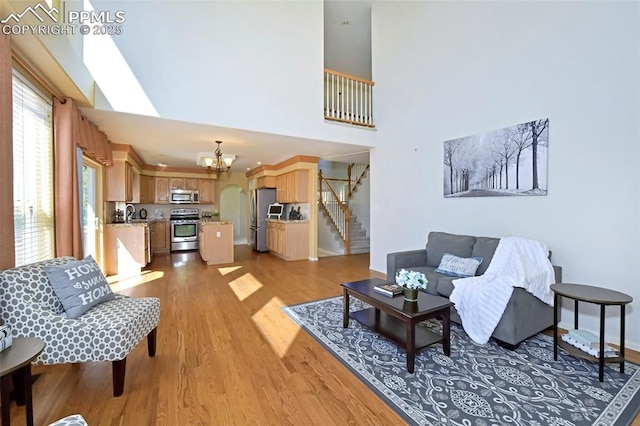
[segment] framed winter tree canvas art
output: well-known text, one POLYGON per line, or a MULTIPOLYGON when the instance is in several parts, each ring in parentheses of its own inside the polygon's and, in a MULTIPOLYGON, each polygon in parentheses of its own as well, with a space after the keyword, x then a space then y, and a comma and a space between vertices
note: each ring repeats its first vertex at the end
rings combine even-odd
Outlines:
POLYGON ((482 134, 444 141, 444 194, 445 198, 460 197, 517 196, 542 196, 547 194, 547 161, 549 120, 546 118, 523 123, 482 134))

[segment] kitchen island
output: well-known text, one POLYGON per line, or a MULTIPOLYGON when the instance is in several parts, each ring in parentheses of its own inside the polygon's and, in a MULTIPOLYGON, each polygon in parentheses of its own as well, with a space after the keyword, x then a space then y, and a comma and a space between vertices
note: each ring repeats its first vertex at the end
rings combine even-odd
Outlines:
POLYGON ((225 221, 210 219, 201 219, 199 229, 199 249, 202 259, 209 265, 214 265, 234 262, 234 240, 233 221, 225 221))
POLYGON ((105 224, 104 229, 104 258, 105 276, 116 275, 123 277, 139 275, 143 267, 151 261, 150 250, 150 225, 149 221, 135 221, 133 222, 105 224))

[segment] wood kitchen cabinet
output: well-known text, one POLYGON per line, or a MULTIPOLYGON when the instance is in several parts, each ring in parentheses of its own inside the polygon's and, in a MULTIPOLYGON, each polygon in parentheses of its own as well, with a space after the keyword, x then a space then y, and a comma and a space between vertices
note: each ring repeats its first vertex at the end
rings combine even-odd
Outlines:
POLYGON ((213 180, 207 179, 199 179, 199 195, 200 199, 199 200, 200 204, 215 204, 215 184, 213 180))
POLYGON ((147 224, 142 224, 130 225, 107 225, 104 229, 104 251, 105 271, 106 275, 118 275, 122 277, 135 275, 139 275, 142 267, 146 266, 147 260, 147 255, 149 248, 146 233, 147 224))
POLYGON ((267 249, 271 252, 277 251, 276 236, 277 232, 277 227, 275 222, 270 221, 266 221, 266 243, 267 249))
POLYGON ((173 177, 169 178, 170 189, 185 189, 185 178, 177 177, 173 177))
POLYGON ((169 204, 169 177, 155 177, 155 203, 164 204, 169 204))
POLYGON ((199 251, 202 258, 208 265, 213 265, 227 263, 232 263, 234 260, 234 246, 233 223, 229 221, 204 221, 200 223, 199 232, 199 251))
POLYGON ((170 253, 170 225, 167 221, 159 220, 160 221, 155 221, 150 224, 151 228, 151 249, 153 254, 162 253, 170 253))
POLYGON ((132 202, 134 197, 134 170, 130 163, 124 160, 114 160, 112 166, 106 168, 105 201, 132 202))
POLYGON ((185 178, 184 181, 184 189, 191 190, 199 190, 199 179, 195 178, 185 178))
POLYGON ((258 178, 256 184, 257 188, 277 188, 276 181, 276 176, 263 176, 258 178))
POLYGON ((155 201, 155 180, 152 176, 142 175, 142 173, 139 177, 139 191, 140 193, 139 202, 145 204, 153 204, 155 201))
POLYGON ((195 178, 171 177, 169 182, 170 184, 170 189, 178 189, 195 190, 199 190, 199 179, 195 178))
POLYGON ((283 174, 276 177, 276 185, 277 191, 276 195, 278 203, 290 203, 309 202, 308 191, 308 170, 296 170, 294 171, 283 174))
POLYGON ((309 224, 305 222, 292 222, 273 220, 267 220, 267 247, 270 252, 286 260, 299 260, 308 259, 309 255, 309 224))

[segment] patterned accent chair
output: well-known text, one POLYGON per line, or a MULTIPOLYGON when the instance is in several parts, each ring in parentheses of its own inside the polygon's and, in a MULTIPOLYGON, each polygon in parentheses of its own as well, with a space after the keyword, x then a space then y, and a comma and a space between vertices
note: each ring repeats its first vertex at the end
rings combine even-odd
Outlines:
POLYGON ((76 319, 67 318, 60 301, 55 294, 43 267, 60 265, 77 260, 72 257, 62 257, 6 270, 0 272, 0 314, 5 323, 11 326, 13 336, 34 337, 44 340, 46 349, 33 361, 34 365, 46 365, 100 361, 112 361, 113 395, 120 396, 123 392, 126 367, 126 358, 130 351, 147 335, 149 357, 154 357, 156 349, 156 332, 160 317, 159 299, 154 297, 134 298, 116 294, 116 299, 102 303, 94 307, 76 319))

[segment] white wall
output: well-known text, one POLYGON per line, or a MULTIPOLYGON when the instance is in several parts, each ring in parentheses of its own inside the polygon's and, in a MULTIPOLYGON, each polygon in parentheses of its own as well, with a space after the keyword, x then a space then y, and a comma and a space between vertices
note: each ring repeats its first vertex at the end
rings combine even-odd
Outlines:
MULTIPOLYGON (((584 283, 616 289, 634 297, 635 302, 627 308, 627 346, 640 350, 640 310, 640 210, 639 171, 640 63, 639 2, 380 2, 374 4, 372 29, 373 45, 373 76, 376 83, 377 148, 371 152, 371 183, 372 269, 384 272, 386 252, 424 247, 429 230, 492 236, 516 235, 543 240, 553 252, 553 263, 564 266, 564 282, 584 283), (443 199, 443 141, 545 117, 550 119, 549 141, 548 196, 462 199, 443 199)), ((597 309, 581 305, 581 326, 597 332, 597 309)), ((618 341, 619 309, 608 309, 607 335, 613 343, 618 341)), ((571 304, 564 303, 563 325, 571 325, 571 304)))
POLYGON ((124 10, 126 15, 122 34, 112 38, 160 117, 277 134, 368 145, 373 144, 374 134, 349 126, 326 125, 323 118, 323 65, 324 60, 323 37, 323 1, 191 1, 135 2, 92 0, 95 10, 124 10))

